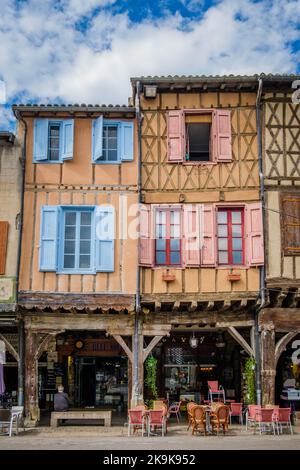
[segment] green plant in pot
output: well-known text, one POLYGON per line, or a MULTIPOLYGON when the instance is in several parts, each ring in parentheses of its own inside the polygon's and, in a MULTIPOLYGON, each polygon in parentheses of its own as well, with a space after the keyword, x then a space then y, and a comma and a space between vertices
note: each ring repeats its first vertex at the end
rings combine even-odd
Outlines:
POLYGON ((158 393, 156 384, 157 374, 157 359, 151 355, 147 359, 145 363, 146 375, 145 380, 145 384, 147 388, 151 395, 151 399, 147 401, 148 406, 151 406, 153 401, 157 399, 158 397, 158 393))
POLYGON ((255 382, 255 367, 256 363, 254 357, 250 357, 246 360, 244 370, 244 374, 246 386, 246 400, 247 404, 254 404, 256 403, 255 382))

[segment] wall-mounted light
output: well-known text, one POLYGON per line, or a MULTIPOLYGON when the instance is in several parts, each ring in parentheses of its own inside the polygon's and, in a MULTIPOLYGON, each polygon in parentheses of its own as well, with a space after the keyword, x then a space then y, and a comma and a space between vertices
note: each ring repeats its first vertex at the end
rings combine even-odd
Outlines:
POLYGON ((191 348, 195 349, 196 347, 197 349, 198 343, 199 342, 197 336, 196 338, 194 333, 193 331, 193 336, 191 336, 189 341, 191 348))
POLYGON ((226 343, 224 341, 222 332, 220 332, 219 331, 217 340, 216 345, 216 347, 222 349, 220 348, 224 348, 226 345, 226 343))
POLYGON ((144 97, 147 98, 156 98, 157 92, 157 86, 153 85, 145 85, 144 88, 144 97))

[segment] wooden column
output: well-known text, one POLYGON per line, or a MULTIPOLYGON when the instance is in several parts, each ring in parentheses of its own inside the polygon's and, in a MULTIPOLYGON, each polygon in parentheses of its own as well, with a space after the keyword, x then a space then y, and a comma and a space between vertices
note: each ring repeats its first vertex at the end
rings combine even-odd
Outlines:
POLYGON ((276 373, 275 354, 275 331, 274 324, 270 322, 263 325, 261 332, 261 359, 262 369, 261 373, 262 385, 262 405, 271 404, 275 404, 275 377, 276 373))
POLYGON ((27 328, 26 332, 25 355, 25 408, 26 418, 27 422, 36 425, 40 418, 40 412, 38 404, 38 360, 36 355, 37 349, 37 335, 27 328))

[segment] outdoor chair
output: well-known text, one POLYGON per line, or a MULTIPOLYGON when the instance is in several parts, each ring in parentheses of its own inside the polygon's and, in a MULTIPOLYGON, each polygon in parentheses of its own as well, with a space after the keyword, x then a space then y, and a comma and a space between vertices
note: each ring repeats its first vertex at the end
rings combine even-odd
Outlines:
POLYGON ((225 436, 225 432, 228 431, 229 412, 229 408, 227 405, 223 405, 218 407, 216 411, 211 413, 210 422, 213 432, 215 429, 218 435, 221 428, 223 429, 223 433, 225 436))
POLYGON ((187 431, 191 427, 192 421, 192 409, 197 406, 197 404, 193 402, 188 402, 186 406, 187 411, 188 425, 187 431))
POLYGON ((224 403, 225 401, 225 391, 222 385, 219 385, 218 381, 209 381, 207 382, 208 386, 208 399, 212 402, 214 401, 214 397, 216 397, 219 402, 221 397, 224 403))
POLYGON ((293 434, 293 430, 290 417, 291 415, 291 408, 278 408, 276 414, 274 415, 273 413, 273 419, 275 423, 277 430, 279 436, 279 433, 283 433, 283 428, 285 427, 288 429, 290 429, 290 433, 293 434))
POLYGON ((229 412, 230 420, 230 425, 232 422, 232 417, 238 417, 239 419, 240 424, 243 424, 243 404, 241 403, 230 403, 230 414, 229 412))
POLYGON ((252 404, 250 405, 248 405, 246 411, 246 430, 253 425, 255 426, 255 415, 257 410, 261 409, 261 406, 252 404))
POLYGON ((192 435, 194 435, 194 432, 197 431, 203 432, 206 436, 207 432, 206 431, 206 407, 199 405, 197 405, 193 407, 191 412, 192 414, 191 427, 192 425, 192 435))
POLYGON ((128 419, 129 417, 128 426, 128 436, 130 436, 131 432, 132 427, 133 429, 133 433, 139 428, 141 428, 142 432, 142 436, 144 436, 145 425, 146 421, 144 410, 140 409, 132 409, 128 410, 128 419))
POLYGON ((155 430, 157 427, 161 427, 162 436, 164 436, 166 428, 166 418, 163 409, 157 409, 155 410, 151 410, 149 411, 148 420, 148 438, 150 435, 151 429, 155 430))
POLYGON ((172 403, 168 410, 170 417, 172 416, 170 415, 175 415, 177 419, 177 420, 179 424, 180 418, 180 408, 182 401, 178 401, 180 402, 176 402, 172 403))
POLYGON ((8 434, 10 438, 11 437, 13 432, 14 422, 16 423, 16 434, 18 434, 18 422, 16 416, 14 416, 11 412, 11 410, 5 409, 0 409, 0 427, 3 434, 8 434))
MULTIPOLYGON (((257 424, 258 425, 260 434, 262 434, 263 431, 267 431, 268 428, 272 428, 274 436, 275 434, 275 423, 273 419, 273 414, 274 410, 272 408, 266 409, 268 408, 260 408, 256 410, 255 415, 255 424, 257 424)), ((256 426, 254 429, 254 434, 255 432, 256 426)))

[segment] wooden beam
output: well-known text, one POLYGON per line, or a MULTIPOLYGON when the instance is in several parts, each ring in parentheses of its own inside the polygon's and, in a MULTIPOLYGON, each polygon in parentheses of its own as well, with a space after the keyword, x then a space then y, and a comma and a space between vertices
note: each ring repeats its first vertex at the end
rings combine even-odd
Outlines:
POLYGON ((198 304, 196 301, 192 301, 188 307, 188 312, 195 312, 197 310, 198 304))
POLYGON ((134 326, 134 318, 127 315, 126 316, 116 315, 96 315, 78 314, 74 315, 70 314, 61 314, 57 315, 48 313, 34 314, 25 313, 24 316, 25 328, 27 328, 38 332, 45 331, 49 333, 51 330, 56 331, 60 329, 67 330, 92 330, 103 331, 116 329, 118 333, 122 333, 128 327, 132 333, 134 326))
POLYGON ((155 302, 155 311, 156 313, 160 313, 161 309, 161 302, 155 302))
POLYGON ((259 325, 262 329, 266 323, 272 322, 276 330, 280 330, 288 332, 292 332, 297 331, 300 333, 300 308, 266 308, 261 311, 259 315, 259 325))
POLYGON ((276 343, 275 350, 275 368, 281 355, 286 348, 286 347, 288 344, 299 332, 295 331, 296 332, 290 332, 288 333, 284 336, 276 343))
POLYGON ((132 352, 127 345, 121 335, 117 335, 113 334, 111 336, 115 339, 125 352, 127 355, 131 363, 133 363, 133 354, 132 352))
POLYGON ((38 345, 36 350, 35 355, 36 360, 38 360, 42 354, 43 352, 47 350, 49 344, 53 338, 55 338, 56 335, 61 333, 65 330, 57 330, 59 331, 49 333, 45 338, 43 338, 39 345, 38 345))
POLYGON ((228 331, 230 334, 242 347, 250 356, 254 356, 254 351, 251 347, 243 337, 235 328, 231 326, 231 327, 228 328, 228 331))
POLYGON ((161 340, 164 336, 165 335, 158 335, 154 337, 153 337, 151 341, 145 349, 143 349, 143 361, 144 363, 150 353, 161 340))
POLYGON ((15 349, 9 342, 4 335, 0 333, 0 339, 4 342, 6 347, 10 354, 14 357, 17 362, 19 362, 19 356, 18 352, 15 349))

